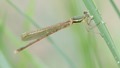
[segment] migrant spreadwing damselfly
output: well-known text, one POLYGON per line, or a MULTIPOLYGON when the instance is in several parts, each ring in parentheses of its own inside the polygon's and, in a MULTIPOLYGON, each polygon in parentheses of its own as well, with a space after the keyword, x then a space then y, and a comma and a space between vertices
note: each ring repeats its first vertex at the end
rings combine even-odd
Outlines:
POLYGON ((23 33, 21 37, 23 41, 27 41, 36 39, 36 40, 28 44, 27 45, 16 50, 15 49, 15 53, 17 53, 25 49, 35 43, 48 36, 58 31, 59 30, 60 30, 69 26, 75 23, 78 23, 85 22, 89 25, 91 20, 92 20, 93 17, 88 14, 88 12, 84 11, 84 15, 80 17, 75 17, 71 18, 68 20, 64 22, 56 24, 56 25, 49 26, 45 28, 36 30, 31 32, 27 32, 23 33))

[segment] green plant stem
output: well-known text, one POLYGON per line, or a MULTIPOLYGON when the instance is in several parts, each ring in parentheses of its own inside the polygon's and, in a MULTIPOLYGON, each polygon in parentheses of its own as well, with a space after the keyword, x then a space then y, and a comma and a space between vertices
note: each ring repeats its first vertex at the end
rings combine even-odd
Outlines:
POLYGON ((10 1, 12 0, 5 0, 9 3, 7 4, 11 4, 9 5, 11 6, 18 12, 27 19, 28 19, 30 23, 32 23, 35 27, 40 28, 40 27, 37 23, 36 21, 35 21, 29 16, 20 10, 15 4, 10 1))
POLYGON ((111 52, 114 57, 114 58, 116 61, 119 67, 120 68, 120 56, 118 50, 117 52, 117 48, 116 48, 114 43, 110 35, 106 26, 105 27, 105 22, 103 21, 101 16, 98 11, 98 10, 92 0, 83 0, 84 3, 89 11, 91 15, 93 15, 95 23, 98 24, 100 25, 98 26, 97 26, 99 30, 101 35, 107 44, 111 52), (101 24, 99 24, 99 23, 100 23, 101 24))
POLYGON ((120 19, 120 12, 113 0, 109 0, 113 7, 120 19))

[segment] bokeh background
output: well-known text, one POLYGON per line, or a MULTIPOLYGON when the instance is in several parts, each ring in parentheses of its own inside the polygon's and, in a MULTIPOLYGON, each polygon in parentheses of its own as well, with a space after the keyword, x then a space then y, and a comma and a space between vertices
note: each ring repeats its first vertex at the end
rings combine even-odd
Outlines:
MULTIPOLYGON (((32 31, 38 29, 39 29, 65 21, 69 19, 74 16, 82 16, 85 10, 89 12, 86 8, 82 0, 0 0, 0 68, 118 68, 117 64, 114 59, 110 51, 102 37, 99 35, 99 31, 96 27, 88 32, 87 31, 85 27, 86 26, 84 23, 76 24, 61 30, 38 42, 36 43, 32 46, 17 54, 14 54, 14 50, 26 45, 32 41, 22 41, 21 38, 21 34, 28 31, 32 31)), ((120 17, 118 16, 109 0, 94 0, 94 2, 103 19, 106 23, 106 25, 116 46, 116 49, 120 52, 120 23, 120 17)), ((118 9, 120 9, 120 1, 118 0, 114 0, 115 4, 117 5, 118 9)), ((94 27, 94 21, 92 21, 94 27)))

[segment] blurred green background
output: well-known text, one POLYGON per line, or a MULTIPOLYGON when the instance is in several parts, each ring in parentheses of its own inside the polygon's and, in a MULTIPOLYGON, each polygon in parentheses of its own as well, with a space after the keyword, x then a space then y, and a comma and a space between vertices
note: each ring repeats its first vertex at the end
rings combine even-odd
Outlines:
MULTIPOLYGON (((83 15, 83 11, 88 11, 85 6, 82 0, 0 0, 0 68, 118 68, 117 64, 114 59, 110 51, 102 37, 99 34, 99 32, 96 27, 88 32, 87 31, 84 24, 85 23, 76 24, 61 30, 38 42, 36 43, 32 46, 17 54, 14 54, 14 50, 21 47, 26 45, 27 44, 32 41, 22 41, 21 38, 21 34, 24 32, 31 31, 42 28, 62 22, 63 22, 74 16, 81 16, 83 15)), ((103 19, 106 23, 106 25, 118 50, 120 50, 120 45, 119 47, 120 41, 120 18, 116 12, 115 12, 114 8, 109 0, 94 0, 94 2, 103 19)), ((120 9, 120 2, 119 0, 115 0, 115 5, 117 5, 117 8, 120 9)))

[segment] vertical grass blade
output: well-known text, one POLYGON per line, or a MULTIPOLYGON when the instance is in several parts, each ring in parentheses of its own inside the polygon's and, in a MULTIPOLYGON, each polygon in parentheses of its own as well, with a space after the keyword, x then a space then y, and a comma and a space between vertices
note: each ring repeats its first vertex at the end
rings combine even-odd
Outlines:
POLYGON ((21 12, 23 11, 19 9, 15 4, 10 1, 12 0, 6 0, 9 5, 10 3, 10 7, 11 6, 18 12, 23 16, 31 22, 29 23, 32 23, 35 27, 40 28, 40 26, 35 22, 37 21, 35 21, 29 16, 23 12, 21 12))
POLYGON ((103 21, 101 16, 98 11, 98 10, 93 2, 93 0, 83 0, 84 3, 89 11, 91 15, 93 15, 95 23, 98 24, 100 25, 98 26, 97 26, 99 30, 101 35, 107 44, 111 52, 114 57, 114 58, 116 61, 119 67, 120 68, 120 55, 116 47, 115 46, 115 45, 112 39, 106 26, 104 21, 103 21), (101 24, 99 24, 99 23, 100 23, 101 24))
POLYGON ((120 19, 120 12, 114 1, 115 0, 109 0, 114 9, 119 17, 120 19))
POLYGON ((4 43, 4 39, 3 41, 4 37, 5 28, 4 30, 5 27, 6 17, 7 16, 5 11, 4 14, 2 11, 3 15, 2 16, 1 14, 2 18, 0 18, 0 68, 11 68, 12 66, 11 65, 12 61, 11 63, 8 59, 9 58, 7 54, 5 53, 7 53, 6 49, 6 45, 4 43))
MULTIPOLYGON (((25 13, 27 15, 30 17, 32 17, 33 16, 35 12, 36 0, 29 0, 29 3, 25 13)), ((24 22, 23 23, 23 27, 25 31, 29 30, 31 23, 28 23, 31 21, 25 18, 24 22)))

